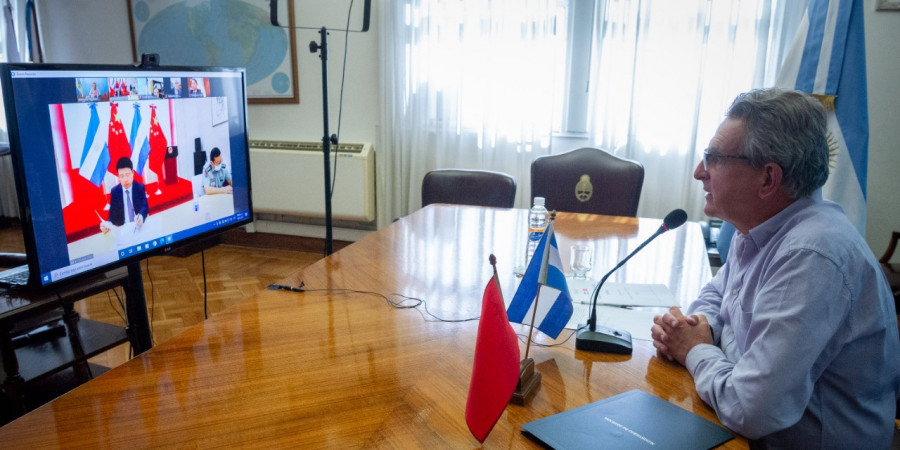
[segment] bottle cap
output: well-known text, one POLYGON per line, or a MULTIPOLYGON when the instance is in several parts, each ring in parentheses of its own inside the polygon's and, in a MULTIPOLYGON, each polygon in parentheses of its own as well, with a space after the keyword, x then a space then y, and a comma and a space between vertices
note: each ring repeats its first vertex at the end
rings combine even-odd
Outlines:
POLYGON ((544 206, 545 204, 545 198, 543 197, 535 197, 534 200, 534 206, 544 206))

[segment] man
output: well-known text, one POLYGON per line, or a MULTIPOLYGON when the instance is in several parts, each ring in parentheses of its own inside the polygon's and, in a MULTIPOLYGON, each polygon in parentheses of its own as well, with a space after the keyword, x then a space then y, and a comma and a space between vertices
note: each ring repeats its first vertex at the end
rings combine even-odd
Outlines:
POLYGON ((97 86, 96 82, 92 82, 92 85, 88 95, 88 98, 92 100, 99 100, 100 94, 100 92, 97 86))
POLYGON ((138 182, 134 182, 133 162, 127 157, 120 157, 116 164, 117 173, 119 184, 111 189, 110 207, 108 221, 101 222, 100 228, 103 233, 108 233, 113 226, 121 226, 127 222, 134 222, 136 230, 141 228, 148 214, 148 205, 144 185, 138 182))
POLYGON ((189 97, 196 97, 203 96, 202 90, 201 92, 199 88, 197 80, 194 78, 190 78, 189 81, 189 97))
POLYGON ((204 191, 206 195, 219 194, 232 194, 232 182, 231 175, 222 159, 220 148, 214 147, 210 153, 210 161, 204 166, 203 173, 203 181, 204 191))
POLYGON ((725 264, 684 315, 676 308, 655 318, 651 333, 659 353, 688 367, 700 397, 714 409, 723 424, 766 448, 888 448, 891 444, 900 377, 900 345, 892 295, 880 268, 867 245, 836 204, 820 200, 820 190, 828 175, 829 151, 826 135, 826 113, 817 100, 800 93, 768 89, 738 95, 693 174, 706 192, 705 214, 731 222, 737 230, 725 264))

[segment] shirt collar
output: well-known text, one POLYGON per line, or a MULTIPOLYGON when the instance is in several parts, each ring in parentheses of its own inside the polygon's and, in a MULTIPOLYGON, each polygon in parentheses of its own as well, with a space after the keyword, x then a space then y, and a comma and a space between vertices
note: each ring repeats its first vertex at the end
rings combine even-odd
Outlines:
POLYGON ((753 229, 749 230, 748 236, 758 248, 762 248, 778 233, 788 220, 798 212, 810 206, 814 205, 817 201, 809 197, 804 197, 796 200, 787 207, 775 215, 753 229))

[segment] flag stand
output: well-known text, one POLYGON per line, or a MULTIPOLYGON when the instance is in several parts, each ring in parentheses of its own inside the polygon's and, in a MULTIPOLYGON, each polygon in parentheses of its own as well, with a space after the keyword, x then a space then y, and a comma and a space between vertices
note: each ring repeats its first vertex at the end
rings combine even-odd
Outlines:
POLYGON ((535 364, 532 358, 526 357, 520 363, 520 377, 515 390, 509 402, 521 406, 526 405, 536 393, 537 388, 541 385, 541 374, 535 370, 535 364))
MULTIPOLYGON (((515 390, 510 400, 510 403, 523 406, 528 403, 535 394, 537 389, 541 383, 541 374, 535 370, 535 364, 533 359, 528 356, 534 329, 534 324, 541 290, 539 288, 535 297, 532 312, 532 319, 530 324, 525 356, 520 362, 520 376, 515 390)), ((547 239, 542 256, 542 272, 546 273, 549 256, 549 237, 544 237, 547 239)), ((547 228, 550 229, 555 218, 556 211, 552 211, 550 215, 550 223, 547 228)), ((542 276, 546 279, 546 274, 542 276)))

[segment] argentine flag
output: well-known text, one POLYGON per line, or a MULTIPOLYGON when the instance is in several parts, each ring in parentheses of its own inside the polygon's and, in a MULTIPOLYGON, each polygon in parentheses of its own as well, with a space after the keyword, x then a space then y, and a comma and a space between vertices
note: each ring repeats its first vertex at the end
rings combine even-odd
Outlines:
POLYGON ((85 139, 79 165, 79 173, 82 177, 91 181, 95 186, 100 187, 110 164, 111 158, 106 144, 96 139, 100 121, 96 107, 96 102, 89 105, 90 111, 90 117, 85 135, 85 139))
POLYGON ((776 84, 780 87, 812 94, 821 100, 828 111, 828 124, 831 153, 831 172, 823 190, 823 197, 841 205, 850 220, 861 234, 865 234, 868 133, 868 120, 863 13, 863 0, 810 0, 807 10, 778 75, 776 84))
POLYGON ((143 176, 143 172, 149 156, 150 148, 148 138, 148 126, 145 126, 143 131, 141 128, 142 119, 140 110, 140 106, 137 102, 133 105, 134 111, 129 141, 134 149, 131 156, 132 161, 137 161, 135 168, 135 172, 139 175, 143 176), (141 147, 136 146, 137 137, 141 132, 145 135, 141 147))
POLYGON ((521 282, 507 310, 507 314, 511 322, 530 323, 537 295, 540 290, 536 307, 537 312, 533 322, 540 331, 556 339, 572 315, 573 306, 565 278, 559 253, 551 222, 538 245, 521 282))

